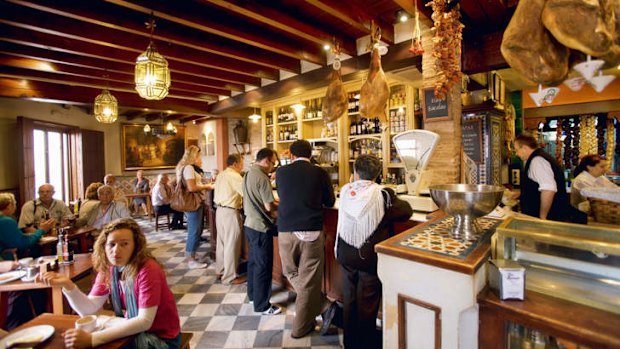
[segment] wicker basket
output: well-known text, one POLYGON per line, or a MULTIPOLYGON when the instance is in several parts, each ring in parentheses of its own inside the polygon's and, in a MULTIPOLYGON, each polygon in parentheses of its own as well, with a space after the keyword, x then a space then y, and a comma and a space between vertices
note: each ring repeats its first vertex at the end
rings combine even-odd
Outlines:
POLYGON ((593 198, 588 198, 591 207, 591 211, 596 221, 602 223, 616 224, 620 224, 620 203, 616 203, 611 201, 601 199, 593 198))

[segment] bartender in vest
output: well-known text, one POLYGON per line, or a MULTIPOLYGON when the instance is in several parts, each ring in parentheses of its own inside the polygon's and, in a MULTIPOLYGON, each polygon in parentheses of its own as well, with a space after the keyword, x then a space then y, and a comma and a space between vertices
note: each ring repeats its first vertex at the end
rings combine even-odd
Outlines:
POLYGON ((525 163, 521 178, 521 209, 522 213, 542 219, 547 220, 562 221, 578 223, 587 223, 587 216, 574 211, 569 203, 563 171, 552 157, 539 147, 536 139, 530 135, 522 134, 515 138, 515 148, 517 156, 525 163))

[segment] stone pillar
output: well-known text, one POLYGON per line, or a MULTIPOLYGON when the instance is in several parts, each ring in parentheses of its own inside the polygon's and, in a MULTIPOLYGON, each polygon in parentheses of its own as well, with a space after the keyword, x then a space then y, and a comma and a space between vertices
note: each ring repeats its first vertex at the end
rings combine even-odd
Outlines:
MULTIPOLYGON (((428 166, 427 171, 432 171, 430 184, 461 183, 461 106, 460 89, 461 87, 459 83, 455 84, 447 95, 448 101, 449 120, 436 121, 424 123, 424 129, 437 133, 441 138, 428 166)), ((424 53, 422 59, 422 73, 423 79, 422 88, 433 88, 438 75, 435 66, 436 58, 432 56, 432 34, 428 26, 424 25, 422 31, 424 53)))

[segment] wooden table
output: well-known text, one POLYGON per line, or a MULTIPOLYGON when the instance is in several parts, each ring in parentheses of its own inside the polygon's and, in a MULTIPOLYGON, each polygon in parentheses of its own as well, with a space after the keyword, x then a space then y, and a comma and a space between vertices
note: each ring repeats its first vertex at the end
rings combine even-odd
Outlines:
POLYGON ((133 193, 129 194, 125 194, 125 197, 129 200, 131 206, 133 201, 132 199, 135 198, 145 198, 147 206, 147 214, 150 220, 153 216, 153 210, 151 201, 151 197, 150 193, 133 193))
MULTIPOLYGON (((6 322, 6 317, 8 305, 8 291, 24 291, 38 289, 44 289, 51 288, 52 300, 52 310, 54 314, 59 315, 63 314, 63 296, 61 287, 51 287, 42 283, 28 282, 24 282, 20 280, 16 280, 11 282, 0 285, 0 327, 4 329, 6 322)), ((76 254, 74 257, 74 263, 69 265, 60 265, 57 272, 66 276, 75 281, 84 277, 91 273, 93 269, 91 254, 76 254)))
MULTIPOLYGON (((88 253, 90 247, 89 241, 89 237, 98 230, 93 227, 82 227, 78 228, 68 228, 69 236, 69 240, 78 240, 79 249, 78 253, 88 253)), ((58 237, 56 236, 46 235, 41 238, 38 243, 42 251, 42 255, 55 255, 56 251, 55 247, 58 241, 58 237)))
MULTIPOLYGON (((44 325, 52 325, 55 329, 54 334, 46 342, 36 348, 57 349, 65 349, 62 333, 68 329, 74 328, 74 323, 80 317, 77 315, 62 315, 45 313, 16 328, 9 333, 13 333, 33 326, 44 325)), ((135 336, 128 336, 97 347, 98 348, 113 349, 122 348, 130 344, 134 337, 135 336)))

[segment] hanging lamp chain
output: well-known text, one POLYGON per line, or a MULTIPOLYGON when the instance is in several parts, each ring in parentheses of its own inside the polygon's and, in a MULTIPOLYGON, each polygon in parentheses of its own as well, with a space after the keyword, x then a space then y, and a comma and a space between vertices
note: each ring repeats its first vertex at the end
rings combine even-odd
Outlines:
POLYGON ((156 23, 154 19, 154 14, 152 11, 149 19, 146 23, 145 21, 146 28, 150 30, 150 42, 153 43, 153 38, 154 32, 156 25, 156 23))

